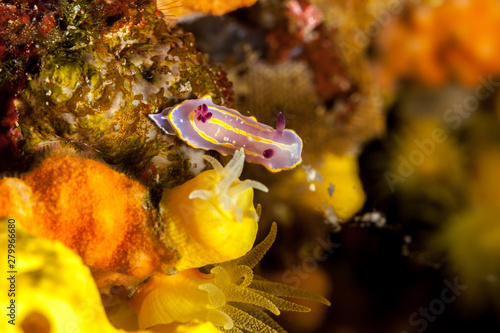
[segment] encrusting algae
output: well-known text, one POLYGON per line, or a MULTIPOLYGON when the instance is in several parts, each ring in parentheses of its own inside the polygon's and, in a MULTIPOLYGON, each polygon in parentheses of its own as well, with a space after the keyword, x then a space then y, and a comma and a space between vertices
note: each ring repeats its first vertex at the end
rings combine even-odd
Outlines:
MULTIPOLYGON (((27 48, 40 50, 30 58, 19 55, 10 61, 18 64, 19 71, 10 70, 4 61, 0 63, 0 82, 7 80, 6 85, 19 82, 7 103, 11 117, 11 131, 17 135, 9 135, 9 140, 19 148, 19 160, 29 162, 33 155, 48 146, 71 143, 80 148, 86 147, 100 154, 100 158, 108 163, 125 165, 130 173, 136 176, 152 171, 151 182, 171 187, 179 184, 193 176, 189 169, 189 157, 193 150, 176 143, 161 133, 146 115, 172 105, 181 100, 208 94, 219 104, 231 106, 232 100, 231 84, 223 71, 195 48, 192 35, 184 32, 180 27, 168 27, 154 0, 136 1, 107 1, 103 0, 57 1, 48 5, 40 0, 35 0, 23 7, 35 7, 26 19, 35 22, 45 13, 57 22, 46 35, 36 34, 27 48), (18 80, 8 79, 15 74, 18 80)), ((0 10, 9 11, 17 6, 0 3, 0 10)), ((16 22, 5 24, 10 31, 16 22)), ((0 43, 5 32, 0 31, 0 43)), ((0 62, 2 49, 0 45, 0 62)))

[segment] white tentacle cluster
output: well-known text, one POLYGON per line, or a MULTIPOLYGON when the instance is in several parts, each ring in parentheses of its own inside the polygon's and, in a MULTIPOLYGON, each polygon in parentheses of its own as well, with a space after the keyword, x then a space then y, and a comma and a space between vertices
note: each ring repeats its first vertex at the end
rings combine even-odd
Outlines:
MULTIPOLYGON (((219 176, 220 180, 213 191, 203 190, 195 190, 190 193, 189 199, 199 198, 203 200, 214 200, 219 204, 221 209, 231 212, 241 224, 243 220, 242 208, 237 205, 236 200, 238 194, 250 188, 258 189, 264 192, 268 192, 268 188, 260 182, 253 180, 248 180, 240 181, 239 178, 242 172, 245 159, 243 148, 235 152, 234 156, 228 164, 224 167, 214 158, 208 155, 203 156, 213 167, 215 171, 219 176)), ((259 218, 256 212, 252 211, 253 217, 257 222, 259 218)))

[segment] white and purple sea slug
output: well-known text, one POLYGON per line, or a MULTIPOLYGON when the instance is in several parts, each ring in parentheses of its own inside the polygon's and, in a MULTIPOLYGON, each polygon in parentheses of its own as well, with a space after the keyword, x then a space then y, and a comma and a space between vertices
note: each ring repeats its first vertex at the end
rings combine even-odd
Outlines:
POLYGON ((192 147, 208 150, 213 149, 224 155, 230 154, 234 155, 235 151, 243 147, 247 161, 264 165, 269 171, 276 172, 293 168, 301 163, 302 140, 294 131, 285 129, 285 118, 281 112, 278 116, 276 129, 258 122, 254 117, 247 117, 242 115, 238 111, 214 104, 209 94, 197 100, 187 100, 158 114, 150 114, 149 117, 167 134, 176 135, 192 147))

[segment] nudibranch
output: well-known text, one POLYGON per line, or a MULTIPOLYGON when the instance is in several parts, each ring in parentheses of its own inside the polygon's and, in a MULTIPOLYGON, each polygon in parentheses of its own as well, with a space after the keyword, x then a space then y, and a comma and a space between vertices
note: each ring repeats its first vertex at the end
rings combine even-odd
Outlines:
POLYGON ((138 315, 139 329, 145 329, 159 325, 179 322, 186 323, 196 320, 210 322, 224 332, 253 332, 276 333, 285 331, 267 314, 266 310, 276 315, 283 311, 309 312, 309 308, 289 301, 285 298, 307 299, 330 305, 329 301, 314 293, 279 283, 268 281, 261 277, 254 275, 253 269, 266 253, 276 238, 277 225, 273 223, 271 230, 267 237, 246 255, 238 259, 216 265, 211 269, 209 274, 205 274, 194 268, 186 270, 174 275, 156 274, 136 291, 129 304, 138 315))
POLYGON ((251 249, 256 236, 259 216, 253 204, 253 188, 268 192, 267 187, 257 181, 249 180, 242 181, 238 179, 242 171, 245 159, 245 155, 242 149, 235 152, 233 159, 224 167, 215 159, 209 156, 203 157, 213 165, 214 169, 205 171, 183 184, 172 189, 165 189, 159 207, 169 244, 177 250, 180 256, 179 261, 174 265, 177 270, 182 270, 230 260, 241 257, 251 249))
POLYGON ((285 119, 282 113, 278 116, 276 129, 264 124, 257 122, 256 118, 244 116, 236 110, 214 104, 210 96, 206 95, 199 99, 193 100, 187 100, 171 108, 167 108, 158 114, 150 114, 149 117, 167 134, 176 135, 192 147, 208 150, 213 149, 224 155, 233 154, 243 147, 248 162, 261 164, 273 172, 292 169, 301 163, 302 139, 292 130, 285 129, 285 119))

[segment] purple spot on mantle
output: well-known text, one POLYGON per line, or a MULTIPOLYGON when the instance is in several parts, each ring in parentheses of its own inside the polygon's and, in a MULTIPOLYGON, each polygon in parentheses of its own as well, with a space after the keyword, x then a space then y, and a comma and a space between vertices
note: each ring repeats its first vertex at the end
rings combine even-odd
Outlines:
POLYGON ((285 130, 286 122, 285 117, 282 112, 279 112, 278 116, 277 117, 276 125, 276 129, 280 134, 283 133, 284 128, 285 130))
POLYGON ((212 113, 208 111, 208 106, 205 104, 200 104, 195 110, 196 118, 197 120, 202 122, 205 123, 212 117, 212 113))
POLYGON ((267 149, 263 152, 263 156, 267 159, 271 158, 272 157, 274 153, 273 149, 267 149))

